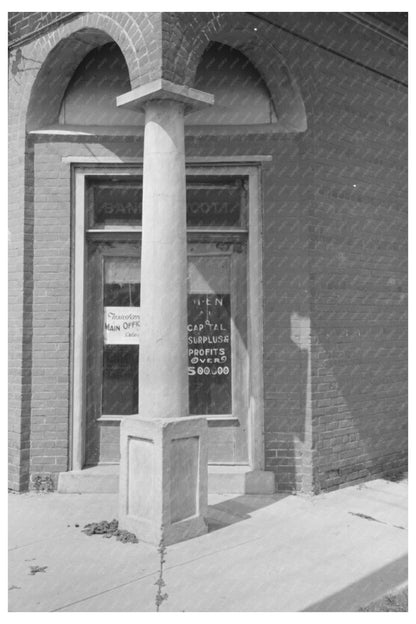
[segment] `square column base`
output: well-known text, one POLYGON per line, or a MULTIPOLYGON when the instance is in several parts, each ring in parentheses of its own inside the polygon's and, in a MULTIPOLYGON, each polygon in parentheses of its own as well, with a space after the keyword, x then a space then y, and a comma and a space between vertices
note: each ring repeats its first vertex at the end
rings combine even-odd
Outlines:
POLYGON ((139 540, 158 545, 163 534, 165 546, 204 534, 208 531, 205 519, 207 512, 207 423, 205 418, 195 417, 184 417, 176 419, 153 419, 141 417, 127 417, 121 422, 120 431, 121 456, 120 463, 119 516, 119 527, 134 533, 139 540))

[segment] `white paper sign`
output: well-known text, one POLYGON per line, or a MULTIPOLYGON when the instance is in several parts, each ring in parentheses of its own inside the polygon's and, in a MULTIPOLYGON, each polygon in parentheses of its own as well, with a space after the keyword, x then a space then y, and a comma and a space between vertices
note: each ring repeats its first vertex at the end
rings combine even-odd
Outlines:
POLYGON ((108 306, 104 308, 104 344, 139 344, 140 326, 140 307, 132 307, 108 306))

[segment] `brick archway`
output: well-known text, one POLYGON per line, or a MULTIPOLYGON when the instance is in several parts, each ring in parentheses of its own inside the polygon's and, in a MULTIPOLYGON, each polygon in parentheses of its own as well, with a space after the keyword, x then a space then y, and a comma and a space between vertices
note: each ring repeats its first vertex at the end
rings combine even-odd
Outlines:
POLYGON ((149 20, 146 13, 133 17, 128 14, 109 14, 96 13, 82 15, 73 21, 62 26, 55 31, 37 40, 33 48, 32 56, 40 65, 32 84, 28 83, 25 89, 25 96, 22 106, 27 101, 27 120, 26 129, 30 130, 48 123, 54 123, 57 119, 60 103, 73 73, 80 62, 94 47, 113 41, 118 45, 125 59, 132 85, 138 77, 148 70, 143 59, 148 59, 149 45, 142 35, 141 21, 144 25, 149 20))
POLYGON ((192 13, 185 16, 170 13, 163 15, 163 29, 174 32, 180 27, 183 34, 169 41, 169 50, 164 49, 163 75, 168 79, 185 85, 193 86, 198 65, 203 54, 210 42, 217 42, 239 50, 250 60, 264 80, 270 92, 280 123, 290 131, 300 132, 306 130, 307 124, 305 107, 299 87, 293 74, 275 41, 275 34, 269 26, 262 26, 261 34, 249 17, 236 13, 192 13))

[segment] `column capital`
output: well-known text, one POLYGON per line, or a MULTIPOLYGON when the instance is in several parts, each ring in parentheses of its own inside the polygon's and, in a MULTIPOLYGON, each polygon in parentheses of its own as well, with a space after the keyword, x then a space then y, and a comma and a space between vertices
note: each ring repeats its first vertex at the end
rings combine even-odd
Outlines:
POLYGON ((117 106, 124 106, 127 108, 135 110, 144 110, 146 103, 152 100, 171 100, 180 102, 185 105, 185 113, 191 112, 214 104, 214 95, 182 85, 177 84, 164 79, 157 79, 134 89, 117 97, 117 106))

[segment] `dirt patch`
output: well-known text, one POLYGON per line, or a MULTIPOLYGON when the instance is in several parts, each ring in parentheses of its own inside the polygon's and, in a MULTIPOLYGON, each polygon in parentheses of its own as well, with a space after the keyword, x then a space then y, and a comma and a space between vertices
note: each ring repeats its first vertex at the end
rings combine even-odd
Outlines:
POLYGON ((392 472, 387 474, 384 478, 389 481, 394 482, 400 482, 408 479, 408 472, 406 471, 401 470, 401 471, 392 472))
POLYGON ((34 566, 30 566, 30 575, 34 575, 38 573, 43 573, 47 571, 48 566, 40 566, 36 565, 34 566))
POLYGON ((121 541, 123 543, 138 543, 137 537, 132 533, 118 528, 118 521, 114 518, 111 522, 104 520, 103 521, 90 523, 84 526, 82 530, 86 535, 101 535, 106 538, 116 537, 117 541, 121 541))

